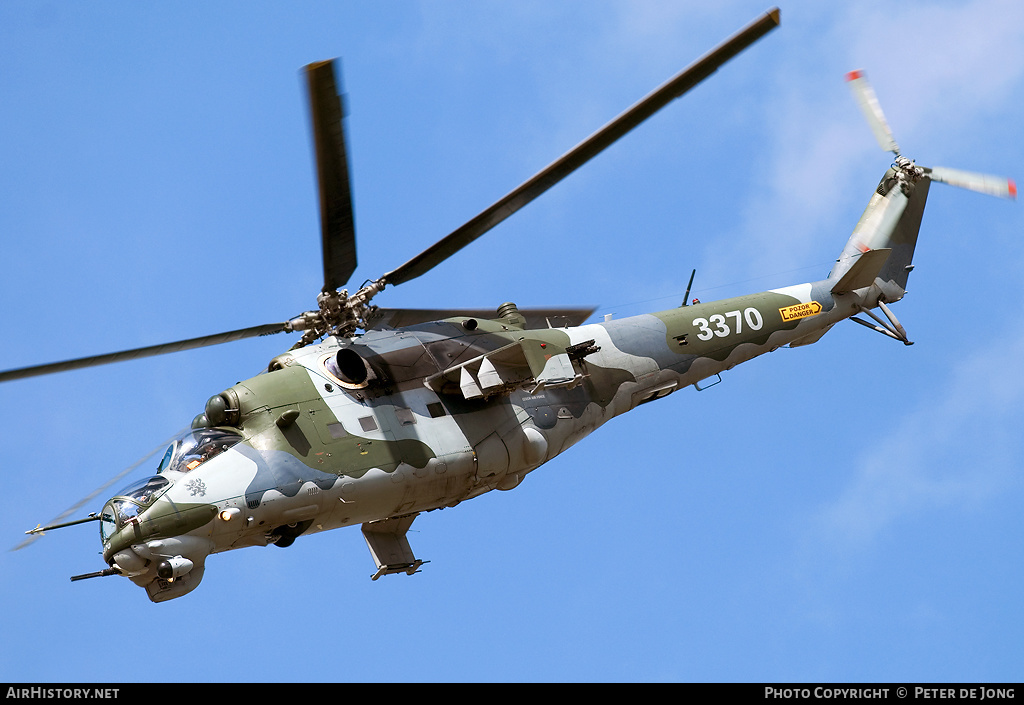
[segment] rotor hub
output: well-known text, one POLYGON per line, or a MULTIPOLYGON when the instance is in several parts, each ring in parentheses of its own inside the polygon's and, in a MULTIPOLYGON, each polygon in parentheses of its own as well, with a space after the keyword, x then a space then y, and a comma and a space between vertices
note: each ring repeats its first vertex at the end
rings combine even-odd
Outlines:
POLYGON ((385 287, 386 283, 383 278, 364 285, 354 294, 350 296, 347 290, 323 291, 317 296, 318 311, 307 311, 285 324, 288 331, 304 331, 303 336, 291 349, 297 349, 313 343, 327 335, 347 338, 352 336, 360 329, 367 330, 378 307, 369 304, 370 300, 385 287))
POLYGON ((898 154, 893 164, 895 175, 902 191, 909 196, 914 186, 925 176, 925 170, 921 167, 917 166, 914 161, 898 154))

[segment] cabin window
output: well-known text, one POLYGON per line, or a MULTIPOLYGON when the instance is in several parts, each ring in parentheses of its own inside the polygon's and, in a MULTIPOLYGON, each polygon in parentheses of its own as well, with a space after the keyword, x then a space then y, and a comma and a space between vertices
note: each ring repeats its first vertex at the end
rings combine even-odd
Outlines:
POLYGON ((378 426, 377 427, 376 419, 372 416, 367 416, 359 419, 360 426, 364 432, 367 432, 377 430, 378 426))
POLYGON ((443 405, 439 402, 436 402, 427 404, 427 411, 431 418, 436 418, 445 416, 445 411, 443 405))

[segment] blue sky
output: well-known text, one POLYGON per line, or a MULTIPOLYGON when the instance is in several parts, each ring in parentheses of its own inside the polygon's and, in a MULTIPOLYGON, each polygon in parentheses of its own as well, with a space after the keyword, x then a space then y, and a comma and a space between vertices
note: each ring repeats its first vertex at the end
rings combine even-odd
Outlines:
MULTIPOLYGON (((838 326, 813 347, 778 351, 723 374, 723 383, 701 393, 688 388, 615 420, 508 491, 419 517, 409 538, 427 564, 421 574, 369 581, 374 566, 357 528, 302 538, 289 548, 248 549, 210 557, 202 586, 186 598, 155 606, 127 579, 69 582, 68 576, 102 568, 95 526, 68 528, 0 558, 0 681, 1012 681, 1020 679, 1024 390, 1024 252, 1021 205, 937 185, 932 188, 907 297, 893 308, 916 344, 908 348, 852 323, 838 326)), ((2 369, 99 353, 285 319, 313 306, 321 278, 314 172, 300 67, 314 60, 342 57, 360 261, 353 284, 386 272, 460 225, 769 6, 744 0, 709 2, 586 2, 218 3, 200 6, 8 1, 0 5, 0 234, 4 250, 2 369)), ((595 305, 616 317, 676 306, 695 267, 694 295, 709 300, 822 278, 839 252, 890 159, 876 145, 842 79, 851 68, 868 72, 904 153, 919 162, 1024 178, 1024 6, 1014 0, 964 2, 794 2, 783 5, 781 27, 554 189, 428 275, 377 297, 387 306, 595 305)), ((0 386, 3 536, 11 546, 185 426, 212 394, 255 374, 292 342, 281 336, 0 386)))

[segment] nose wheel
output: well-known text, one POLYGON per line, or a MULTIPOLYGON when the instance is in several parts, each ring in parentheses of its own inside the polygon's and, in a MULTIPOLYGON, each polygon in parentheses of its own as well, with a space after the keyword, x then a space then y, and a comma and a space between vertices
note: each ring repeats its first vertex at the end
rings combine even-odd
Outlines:
POLYGON ((312 519, 307 521, 288 524, 277 527, 270 532, 268 536, 271 543, 278 547, 284 548, 292 545, 297 537, 303 533, 312 523, 312 519))

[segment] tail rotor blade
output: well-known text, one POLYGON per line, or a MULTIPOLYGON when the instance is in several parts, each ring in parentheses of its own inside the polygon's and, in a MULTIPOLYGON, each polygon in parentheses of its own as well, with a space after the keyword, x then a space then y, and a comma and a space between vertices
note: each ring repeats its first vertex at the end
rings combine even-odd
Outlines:
POLYGON ((899 155, 900 149, 894 138, 873 88, 863 71, 857 70, 848 73, 846 77, 849 86, 877 141, 883 150, 899 155))
POLYGON ((935 167, 930 169, 925 169, 925 173, 931 180, 963 188, 981 193, 1009 199, 1017 199, 1017 188, 1015 183, 1012 179, 942 167, 935 167))

